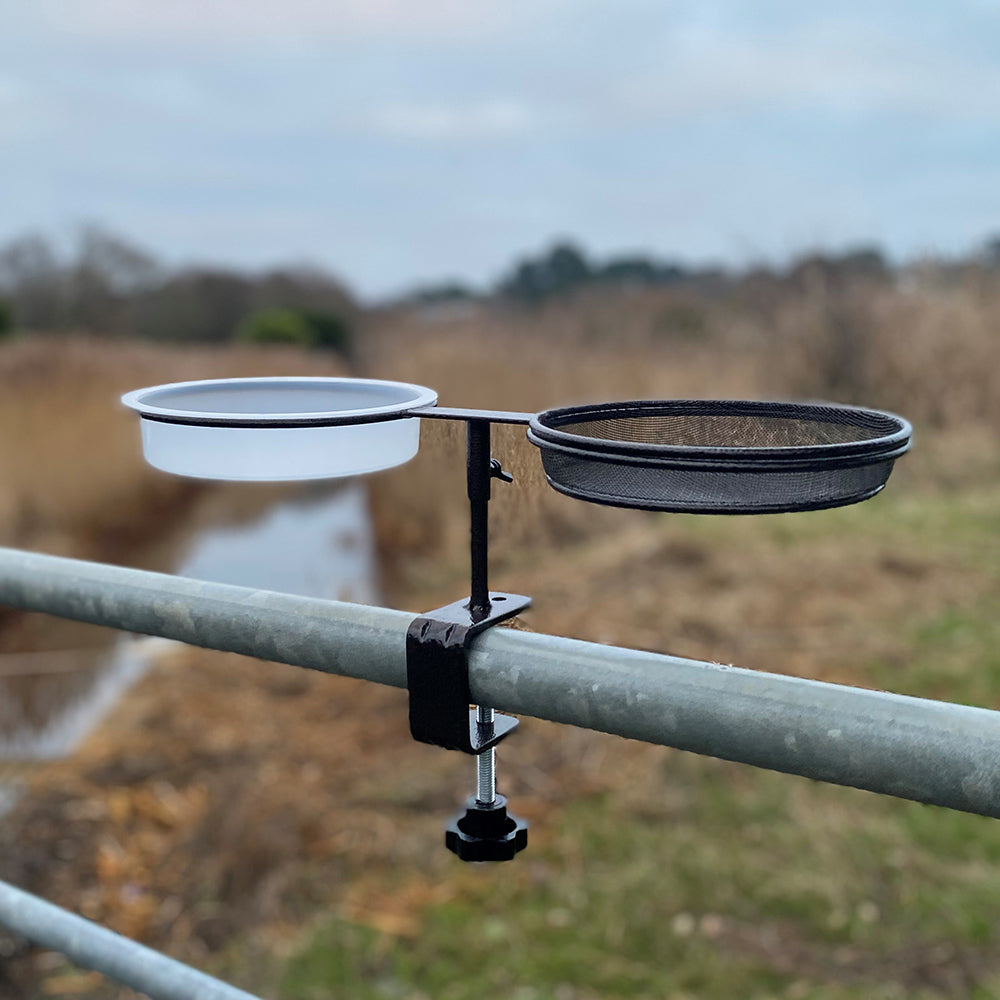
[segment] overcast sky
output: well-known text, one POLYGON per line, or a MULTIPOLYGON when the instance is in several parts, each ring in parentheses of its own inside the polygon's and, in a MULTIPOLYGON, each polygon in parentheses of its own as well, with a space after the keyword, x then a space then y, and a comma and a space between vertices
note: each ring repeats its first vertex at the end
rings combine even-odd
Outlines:
POLYGON ((384 294, 427 279, 493 279, 517 254, 570 234, 598 256, 637 249, 694 261, 781 261, 799 250, 877 241, 897 256, 967 251, 1000 229, 1000 0, 842 0, 827 4, 722 0, 479 3, 466 0, 0 0, 0 241, 31 228, 64 235, 83 222, 99 222, 174 262, 213 261, 255 266, 282 261, 314 261, 335 270, 364 295, 384 294))

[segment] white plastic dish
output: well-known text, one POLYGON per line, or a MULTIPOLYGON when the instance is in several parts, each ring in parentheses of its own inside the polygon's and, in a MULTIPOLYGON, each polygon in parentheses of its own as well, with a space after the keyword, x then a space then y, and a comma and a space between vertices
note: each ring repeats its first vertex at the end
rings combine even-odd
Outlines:
POLYGON ((405 416, 412 410, 436 404, 437 395, 433 390, 411 384, 365 379, 307 377, 267 377, 180 382, 139 389, 122 396, 122 403, 140 414, 144 456, 153 467, 182 476, 217 480, 272 481, 334 478, 370 473, 402 464, 416 455, 419 443, 419 418, 405 416))

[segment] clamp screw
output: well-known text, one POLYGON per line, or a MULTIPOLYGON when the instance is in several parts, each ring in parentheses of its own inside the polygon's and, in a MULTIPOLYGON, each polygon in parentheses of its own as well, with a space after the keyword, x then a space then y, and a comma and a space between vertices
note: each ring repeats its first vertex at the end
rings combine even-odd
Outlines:
MULTIPOLYGON (((485 805, 493 804, 496 794, 495 765, 495 748, 492 747, 477 755, 477 801, 485 805)), ((477 723, 484 736, 489 737, 493 735, 494 725, 494 709, 478 705, 477 712, 477 723)))

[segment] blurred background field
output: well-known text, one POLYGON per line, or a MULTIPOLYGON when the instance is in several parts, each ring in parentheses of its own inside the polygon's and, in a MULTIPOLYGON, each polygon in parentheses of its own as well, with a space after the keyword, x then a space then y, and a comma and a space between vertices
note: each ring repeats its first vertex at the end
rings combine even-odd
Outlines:
MULTIPOLYGON (((529 853, 507 867, 467 870, 441 847, 440 826, 471 786, 469 761, 409 741, 403 693, 170 645, 69 758, 4 764, 20 794, 0 825, 2 876, 267 996, 467 997, 486 989, 512 997, 888 997, 993 996, 1000 987, 996 830, 991 822, 533 721, 501 751, 501 786, 533 824, 529 853)), ((411 302, 356 313, 353 357, 296 347, 154 344, 69 334, 18 334, 1 345, 4 543, 172 571, 189 535, 207 520, 252 519, 284 498, 289 488, 217 487, 165 477, 141 464, 136 429, 115 402, 124 388, 194 375, 352 371, 438 386, 444 403, 527 409, 600 398, 718 396, 833 398, 897 408, 916 423, 917 447, 897 468, 885 495, 855 508, 795 515, 727 519, 618 511, 572 502, 546 487, 535 452, 519 429, 497 429, 494 450, 517 480, 493 491, 493 584, 536 597, 526 628, 997 708, 1000 460, 994 382, 1000 269, 982 261, 874 273, 820 257, 779 272, 639 287, 587 284, 530 304, 499 295, 444 309, 411 302), (74 419, 51 418, 71 398, 74 419)), ((464 440, 447 422, 426 424, 417 460, 367 482, 382 601, 417 612, 452 600, 467 587, 464 440)), ((5 988, 10 996, 125 996, 124 990, 3 936, 5 988)), ((25 654, 107 643, 94 629, 7 612, 0 633, 5 662, 23 664, 25 654)))
MULTIPOLYGON (((678 397, 823 399, 895 410, 913 422, 916 440, 881 496, 853 508, 777 516, 718 518, 619 511, 572 501, 548 488, 523 428, 495 428, 494 452, 516 481, 493 488, 492 585, 535 598, 519 628, 1000 709, 1000 104, 1000 11, 992 0, 902 4, 626 0, 612 5, 216 0, 145 4, 40 0, 4 12, 0 66, 0 545, 425 612, 467 593, 467 525, 462 427, 426 420, 416 460, 358 483, 216 485, 165 476, 143 464, 136 421, 117 404, 122 391, 172 380, 271 374, 359 375, 431 385, 445 404, 531 411, 585 401, 678 397)), ((268 998, 414 1000, 613 998, 851 1000, 1000 998, 1000 840, 995 822, 527 719, 500 751, 500 789, 532 824, 529 850, 510 866, 465 867, 442 847, 442 826, 473 787, 471 761, 411 741, 404 692, 0 608, 0 877, 268 998)), ((0 999, 126 1000, 135 994, 0 929, 0 999)))

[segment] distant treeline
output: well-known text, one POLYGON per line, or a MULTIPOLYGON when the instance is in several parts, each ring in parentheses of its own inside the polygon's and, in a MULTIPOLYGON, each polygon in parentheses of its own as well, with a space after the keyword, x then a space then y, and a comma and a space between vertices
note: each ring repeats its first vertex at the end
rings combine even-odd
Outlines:
POLYGON ((407 301, 429 304, 441 304, 466 300, 489 299, 509 300, 525 304, 538 304, 586 287, 603 285, 649 287, 696 281, 716 281, 725 275, 721 269, 692 269, 675 262, 665 262, 640 254, 619 256, 600 263, 589 258, 585 250, 571 242, 561 241, 539 254, 523 257, 491 287, 478 289, 458 281, 427 285, 417 288, 406 297, 407 301))
POLYGON ((621 256, 602 262, 590 260, 582 248, 563 242, 538 255, 521 259, 497 285, 496 294, 529 303, 542 301, 586 286, 601 285, 654 286, 675 284, 696 278, 714 280, 722 276, 722 269, 697 272, 676 262, 665 262, 643 255, 621 256))
MULTIPOLYGON (((831 279, 887 279, 897 272, 878 247, 863 245, 840 252, 804 254, 780 269, 759 266, 738 270, 719 267, 693 267, 678 261, 665 261, 649 255, 633 254, 596 260, 575 243, 562 241, 537 254, 525 256, 491 287, 480 290, 457 281, 419 287, 407 297, 408 301, 429 304, 441 304, 466 300, 500 299, 530 305, 540 304, 584 289, 607 287, 629 288, 680 287, 710 293, 724 291, 741 283, 767 281, 796 284, 819 272, 831 279)), ((1000 267, 1000 239, 993 239, 971 260, 957 264, 972 263, 1000 267)))
MULTIPOLYGON (((152 340, 215 343, 237 340, 292 343, 350 353, 359 308, 343 283, 317 267, 295 266, 252 272, 219 266, 167 267, 146 250, 97 226, 84 228, 72 246, 60 249, 42 235, 27 234, 0 246, 0 335, 16 330, 81 331, 113 336, 134 336, 152 340)), ((897 273, 877 247, 863 246, 839 253, 817 253, 801 257, 779 270, 760 267, 740 271, 692 266, 635 253, 598 261, 573 242, 560 241, 540 253, 523 257, 491 286, 480 290, 456 281, 423 286, 389 305, 443 305, 466 302, 495 302, 534 306, 587 289, 677 287, 712 297, 740 287, 793 287, 821 275, 826 280, 888 280, 897 273)), ((950 265, 957 268, 969 263, 1000 268, 1000 239, 993 239, 972 259, 950 265)))
POLYGON ((59 249, 44 236, 29 233, 0 247, 0 333, 18 330, 55 332, 72 331, 164 341, 220 343, 235 339, 295 343, 305 346, 330 347, 349 353, 357 307, 342 283, 321 270, 304 267, 283 267, 256 273, 215 266, 166 267, 147 251, 98 227, 87 227, 69 248, 59 249))
POLYGON ((880 250, 874 247, 859 247, 840 254, 815 254, 802 257, 779 274, 762 268, 745 271, 727 270, 721 267, 692 267, 677 261, 666 261, 640 254, 611 257, 603 261, 590 258, 582 248, 570 242, 559 242, 539 254, 523 257, 492 287, 483 291, 455 282, 419 288, 412 293, 411 300, 428 304, 487 298, 500 299, 531 305, 538 304, 588 288, 613 287, 623 288, 684 287, 710 292, 722 290, 749 277, 765 273, 774 278, 795 279, 796 275, 818 267, 831 272, 880 278, 889 275, 891 268, 880 250))

